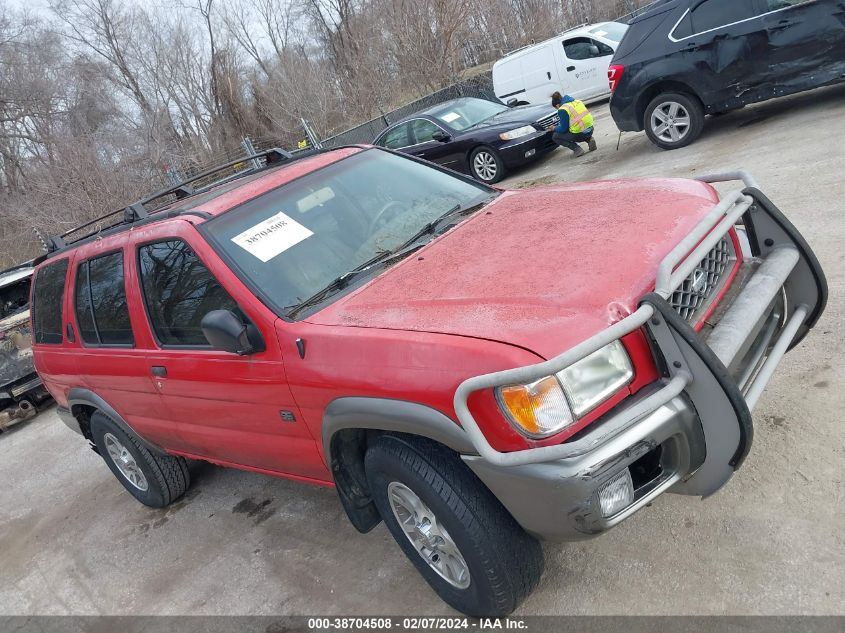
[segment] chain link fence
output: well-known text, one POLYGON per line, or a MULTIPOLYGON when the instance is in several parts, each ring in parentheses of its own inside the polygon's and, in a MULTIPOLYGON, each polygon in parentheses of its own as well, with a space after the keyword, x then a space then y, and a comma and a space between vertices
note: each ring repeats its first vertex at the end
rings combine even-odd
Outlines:
POLYGON ((461 97, 474 97, 493 101, 497 101, 493 88, 492 72, 488 71, 449 86, 385 113, 378 117, 365 122, 340 133, 318 141, 322 147, 329 148, 358 143, 371 143, 379 133, 392 124, 401 119, 438 104, 461 97))

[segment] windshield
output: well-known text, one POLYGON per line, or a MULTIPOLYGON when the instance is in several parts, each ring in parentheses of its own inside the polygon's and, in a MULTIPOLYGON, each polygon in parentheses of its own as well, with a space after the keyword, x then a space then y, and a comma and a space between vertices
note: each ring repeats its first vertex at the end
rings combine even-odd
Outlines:
POLYGON ((508 109, 505 105, 481 99, 469 98, 449 104, 445 107, 430 112, 430 114, 455 130, 462 131, 488 119, 508 109))
POLYGON ((458 207, 468 208, 490 199, 495 191, 409 159, 379 149, 369 149, 327 166, 260 196, 204 224, 202 229, 215 247, 225 255, 246 280, 279 315, 292 315, 296 306, 363 264, 402 245, 428 224, 458 207))
POLYGON ((620 42, 628 29, 627 25, 616 22, 609 22, 603 24, 589 32, 595 35, 616 42, 620 42))

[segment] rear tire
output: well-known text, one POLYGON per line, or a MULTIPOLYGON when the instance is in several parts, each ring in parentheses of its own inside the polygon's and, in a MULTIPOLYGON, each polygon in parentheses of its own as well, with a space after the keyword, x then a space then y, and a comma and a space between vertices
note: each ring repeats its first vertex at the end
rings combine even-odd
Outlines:
POLYGON ((471 173, 475 179, 488 184, 493 184, 500 181, 505 175, 506 170, 503 162, 495 150, 486 146, 482 146, 473 150, 469 159, 469 165, 471 173))
POLYGON ((704 123, 704 110, 700 101, 695 97, 682 93, 663 93, 654 98, 647 107, 644 116, 644 128, 648 137, 654 144, 663 149, 676 149, 687 146, 699 137, 703 129, 704 123))
POLYGON ((98 411, 91 416, 90 430, 99 453, 120 483, 142 504, 155 508, 165 507, 182 496, 191 483, 186 460, 181 457, 154 454, 147 449, 135 435, 126 432, 105 414, 98 411))
POLYGON ((402 550, 433 589, 450 606, 467 615, 497 617, 509 614, 531 593, 538 583, 544 568, 543 554, 538 541, 526 533, 493 495, 453 452, 430 440, 391 435, 383 435, 370 444, 365 457, 365 469, 373 499, 386 525, 402 550))

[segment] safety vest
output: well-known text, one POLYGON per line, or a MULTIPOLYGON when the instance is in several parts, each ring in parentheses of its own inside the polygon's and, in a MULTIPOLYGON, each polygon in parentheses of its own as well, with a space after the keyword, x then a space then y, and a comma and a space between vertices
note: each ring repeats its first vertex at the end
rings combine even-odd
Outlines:
POLYGON ((593 127, 594 122, 593 117, 583 102, 579 100, 575 100, 571 102, 563 103, 559 106, 559 110, 564 110, 568 114, 570 127, 569 128, 569 133, 583 133, 588 129, 593 127))

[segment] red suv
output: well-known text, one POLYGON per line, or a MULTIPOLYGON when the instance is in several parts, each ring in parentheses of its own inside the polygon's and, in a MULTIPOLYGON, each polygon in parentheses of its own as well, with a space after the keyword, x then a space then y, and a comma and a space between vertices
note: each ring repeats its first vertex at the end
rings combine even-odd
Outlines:
POLYGON ((189 486, 188 458, 334 487, 354 527, 366 533, 383 520, 413 564, 445 602, 470 615, 499 615, 511 612, 539 582, 543 564, 538 539, 573 540, 599 535, 667 491, 704 497, 719 489, 742 463, 752 444, 752 409, 783 356, 817 322, 826 301, 826 279, 805 240, 743 172, 693 180, 662 179, 579 183, 506 192, 405 155, 378 148, 347 147, 296 159, 277 149, 251 158, 252 171, 198 189, 186 182, 56 239, 35 272, 32 318, 35 364, 67 424, 90 441, 123 486, 146 506, 162 507, 176 500, 189 486), (746 187, 720 199, 709 182, 742 179, 746 187))

